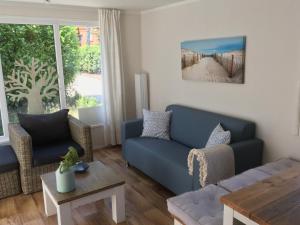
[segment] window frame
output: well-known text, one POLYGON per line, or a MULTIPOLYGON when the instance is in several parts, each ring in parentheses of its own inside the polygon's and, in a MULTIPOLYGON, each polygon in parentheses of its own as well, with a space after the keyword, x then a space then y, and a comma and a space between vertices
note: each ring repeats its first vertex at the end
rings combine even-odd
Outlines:
MULTIPOLYGON (((60 26, 85 26, 90 27, 99 26, 98 21, 69 20, 57 19, 40 18, 18 17, 0 17, 0 24, 24 24, 45 25, 52 26, 53 28, 56 60, 56 66, 58 77, 60 104, 61 109, 67 108, 66 97, 64 78, 62 51, 60 35, 60 26)), ((0 106, 1 116, 0 121, 2 123, 4 134, 3 136, 0 136, 0 144, 9 143, 8 126, 9 120, 8 113, 3 76, 1 57, 0 58, 0 106)))

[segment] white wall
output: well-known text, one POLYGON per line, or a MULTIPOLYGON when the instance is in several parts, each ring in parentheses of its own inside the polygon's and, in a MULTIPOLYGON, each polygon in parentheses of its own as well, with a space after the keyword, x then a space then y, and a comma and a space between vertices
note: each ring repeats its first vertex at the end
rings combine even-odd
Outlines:
POLYGON ((141 28, 142 36, 142 68, 150 74, 150 81, 151 109, 156 110, 163 110, 168 104, 177 103, 227 114, 255 121, 257 125, 257 135, 265 141, 265 157, 266 161, 288 156, 300 158, 300 138, 292 135, 294 126, 296 105, 295 107, 296 83, 300 79, 299 66, 300 62, 299 49, 299 34, 300 30, 298 13, 300 8, 296 0, 208 0, 198 0, 188 4, 149 11, 142 14, 141 28), (246 81, 245 85, 183 81, 181 77, 181 58, 180 45, 181 41, 219 37, 227 37, 241 35, 247 35, 246 72, 246 81))
MULTIPOLYGON (((0 2, 0 21, 13 21, 13 19, 18 18, 24 19, 24 23, 28 20, 33 21, 37 18, 47 22, 67 22, 72 22, 76 23, 87 22, 96 25, 98 24, 98 13, 96 8, 64 6, 60 6, 45 4, 30 4, 8 3, 0 2)), ((140 39, 141 35, 140 24, 140 14, 122 11, 121 16, 121 32, 123 47, 123 56, 125 77, 126 99, 126 110, 127 118, 130 119, 135 117, 135 110, 134 79, 134 73, 140 71, 141 65, 141 43, 140 39)))

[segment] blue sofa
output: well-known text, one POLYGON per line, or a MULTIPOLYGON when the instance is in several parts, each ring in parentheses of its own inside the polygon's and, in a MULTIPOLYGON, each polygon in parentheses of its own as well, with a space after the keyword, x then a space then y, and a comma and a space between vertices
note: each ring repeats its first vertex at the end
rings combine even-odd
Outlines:
POLYGON ((252 122, 215 113, 178 105, 169 105, 166 110, 172 111, 172 115, 170 125, 170 141, 152 138, 140 137, 143 127, 143 120, 140 119, 124 122, 122 126, 122 151, 124 159, 132 166, 140 170, 176 194, 180 194, 189 191, 195 190, 200 188, 199 181, 199 164, 194 163, 194 176, 188 175, 187 158, 190 149, 195 148, 204 148, 211 133, 218 123, 221 123, 225 130, 230 130, 232 135, 230 147, 234 150, 236 174, 261 165, 262 161, 263 142, 255 137, 255 124, 252 122))

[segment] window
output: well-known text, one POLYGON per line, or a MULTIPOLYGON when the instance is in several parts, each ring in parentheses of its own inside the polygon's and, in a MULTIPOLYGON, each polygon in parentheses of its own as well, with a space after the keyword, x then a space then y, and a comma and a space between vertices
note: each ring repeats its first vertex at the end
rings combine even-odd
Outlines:
POLYGON ((6 98, 9 117, 10 122, 17 122, 17 113, 25 113, 40 114, 46 112, 52 112, 60 109, 58 78, 56 67, 55 48, 53 32, 53 27, 49 25, 27 25, 1 24, 0 29, 1 37, 0 41, 1 45, 0 52, 1 56, 6 98))
POLYGON ((101 117, 99 112, 103 112, 102 81, 100 66, 100 46, 99 27, 87 26, 40 24, 0 24, 0 84, 0 99, 2 99, 0 105, 0 143, 2 135, 7 138, 7 126, 8 122, 17 122, 17 113, 30 113, 34 114, 55 112, 61 108, 69 108, 72 115, 92 124, 97 124, 101 122, 101 117))
POLYGON ((60 26, 61 41, 63 62, 64 78, 64 82, 66 90, 66 100, 67 106, 70 110, 70 114, 82 120, 92 124, 96 124, 101 123, 101 106, 103 101, 101 69, 100 68, 100 44, 99 27, 69 26, 60 26))

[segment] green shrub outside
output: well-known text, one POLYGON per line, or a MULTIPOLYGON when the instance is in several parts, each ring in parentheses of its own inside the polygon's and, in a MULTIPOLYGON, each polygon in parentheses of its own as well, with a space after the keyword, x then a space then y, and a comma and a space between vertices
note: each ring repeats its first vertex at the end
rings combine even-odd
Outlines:
POLYGON ((83 72, 96 74, 101 72, 100 59, 100 46, 98 45, 90 45, 92 46, 85 45, 87 46, 80 47, 79 51, 80 65, 80 71, 83 72))
POLYGON ((76 106, 79 108, 84 108, 93 107, 100 106, 100 104, 98 103, 96 98, 94 97, 80 97, 76 102, 76 106))

